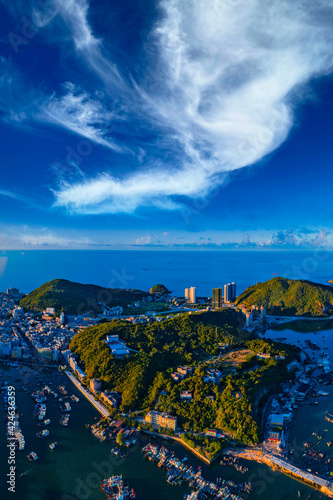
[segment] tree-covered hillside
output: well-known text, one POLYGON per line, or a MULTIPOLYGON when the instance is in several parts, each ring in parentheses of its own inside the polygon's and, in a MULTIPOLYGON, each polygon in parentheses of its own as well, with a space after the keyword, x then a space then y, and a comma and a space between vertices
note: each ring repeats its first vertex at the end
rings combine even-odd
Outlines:
POLYGON ((148 388, 158 371, 163 371, 184 363, 191 364, 196 360, 206 358, 208 354, 218 353, 218 342, 227 342, 231 344, 239 342, 240 334, 238 327, 244 325, 241 318, 234 310, 200 314, 182 315, 173 319, 147 324, 133 324, 121 321, 114 321, 86 329, 74 336, 69 346, 71 350, 75 352, 83 363, 88 378, 98 378, 104 381, 105 385, 112 387, 121 392, 123 396, 123 408, 131 408, 142 403, 148 388), (117 334, 129 348, 135 350, 128 358, 121 360, 114 357, 107 346, 103 341, 107 335, 117 334))
POLYGON ((237 298, 236 305, 244 305, 249 307, 253 305, 262 306, 267 308, 268 313, 273 314, 309 316, 321 316, 333 313, 333 287, 304 280, 294 280, 277 277, 263 283, 259 283, 248 288, 237 298))
POLYGON ((132 302, 135 302, 150 294, 138 290, 108 289, 95 285, 77 283, 62 279, 55 279, 44 284, 30 293, 20 301, 20 305, 29 310, 41 311, 48 307, 54 307, 57 313, 63 310, 66 314, 83 314, 91 310, 96 313, 101 312, 101 305, 98 303, 103 303, 112 308, 117 305, 124 306, 132 302))
POLYGON ((258 362, 254 352, 265 351, 274 354, 285 353, 285 346, 268 341, 250 341, 247 334, 240 328, 244 323, 241 314, 229 309, 221 311, 184 315, 158 323, 133 325, 126 322, 114 321, 87 329, 75 335, 70 345, 70 350, 77 354, 88 378, 98 378, 103 381, 103 386, 118 391, 122 396, 122 411, 156 408, 161 411, 168 411, 178 417, 179 424, 186 430, 192 429, 196 432, 217 426, 223 428, 242 442, 250 444, 258 441, 259 435, 257 408, 263 386, 273 388, 285 377, 284 365, 294 357, 288 354, 284 361, 277 361, 273 358, 258 362), (219 356, 221 343, 227 343, 230 349, 247 346, 253 351, 251 359, 241 364, 234 375, 229 375, 222 379, 219 385, 204 382, 203 377, 207 369, 224 363, 219 356), (116 359, 103 341, 108 334, 117 334, 133 352, 124 359, 116 359), (171 377, 171 373, 179 366, 186 364, 195 367, 194 374, 178 384, 171 377), (193 399, 191 403, 180 401, 180 390, 193 390, 193 399), (238 391, 242 394, 238 401, 233 393, 238 391))
POLYGON ((172 293, 166 288, 166 286, 162 284, 157 284, 150 289, 150 293, 155 293, 164 295, 172 293))

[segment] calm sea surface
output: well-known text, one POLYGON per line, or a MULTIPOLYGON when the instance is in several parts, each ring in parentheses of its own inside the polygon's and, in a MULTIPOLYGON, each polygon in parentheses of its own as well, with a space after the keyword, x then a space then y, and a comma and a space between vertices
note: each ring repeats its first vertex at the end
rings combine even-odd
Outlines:
POLYGON ((333 252, 245 251, 84 251, 9 251, 0 253, 0 291, 5 291, 9 286, 14 286, 27 293, 44 283, 55 278, 62 278, 84 283, 92 283, 107 287, 149 289, 158 282, 164 284, 176 294, 183 295, 185 287, 196 286, 198 296, 210 296, 212 288, 220 286, 231 281, 236 281, 238 294, 250 285, 279 276, 309 280, 324 283, 333 278, 333 252))

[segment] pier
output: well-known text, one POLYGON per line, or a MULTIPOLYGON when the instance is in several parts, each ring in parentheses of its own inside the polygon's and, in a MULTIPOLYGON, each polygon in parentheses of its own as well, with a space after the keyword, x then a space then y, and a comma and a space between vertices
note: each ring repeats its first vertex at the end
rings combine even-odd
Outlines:
POLYGON ((304 482, 317 489, 333 499, 333 484, 332 482, 305 471, 285 460, 271 454, 264 453, 260 450, 236 450, 231 450, 225 451, 225 453, 249 460, 254 460, 260 463, 264 463, 270 466, 273 470, 277 469, 284 473, 292 476, 299 480, 304 482))
POLYGON ((109 412, 97 401, 94 398, 82 385, 69 371, 65 370, 66 375, 68 376, 73 383, 84 395, 93 405, 104 417, 108 417, 109 416, 109 412))

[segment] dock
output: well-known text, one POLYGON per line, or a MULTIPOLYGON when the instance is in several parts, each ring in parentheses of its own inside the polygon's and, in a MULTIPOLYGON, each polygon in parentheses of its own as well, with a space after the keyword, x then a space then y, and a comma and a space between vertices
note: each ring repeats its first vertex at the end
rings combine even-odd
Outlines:
POLYGON ((104 406, 103 406, 97 401, 94 398, 82 385, 68 370, 64 370, 66 371, 64 372, 70 379, 73 383, 84 395, 92 404, 104 417, 108 417, 109 413, 104 406))
POLYGON ((265 453, 258 449, 256 450, 231 450, 225 451, 225 453, 243 458, 249 460, 254 460, 260 463, 264 463, 270 466, 274 470, 278 470, 308 484, 309 485, 319 490, 326 495, 333 498, 333 484, 332 482, 303 470, 287 461, 269 453, 265 453))

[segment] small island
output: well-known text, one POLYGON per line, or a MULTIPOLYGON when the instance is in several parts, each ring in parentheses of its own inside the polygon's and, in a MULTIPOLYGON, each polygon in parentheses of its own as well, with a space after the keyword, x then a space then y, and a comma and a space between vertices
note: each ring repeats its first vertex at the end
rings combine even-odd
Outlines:
POLYGON ((172 292, 168 290, 165 285, 161 284, 157 284, 150 289, 150 293, 153 294, 157 294, 166 295, 171 293, 172 292))

